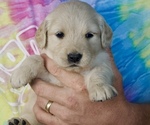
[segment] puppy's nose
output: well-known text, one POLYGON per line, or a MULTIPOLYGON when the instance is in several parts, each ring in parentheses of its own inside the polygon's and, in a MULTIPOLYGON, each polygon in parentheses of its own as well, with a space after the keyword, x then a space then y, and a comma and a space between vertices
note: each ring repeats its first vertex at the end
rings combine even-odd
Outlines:
POLYGON ((77 63, 81 60, 82 56, 82 54, 78 53, 71 53, 69 54, 68 55, 68 61, 71 63, 77 63))

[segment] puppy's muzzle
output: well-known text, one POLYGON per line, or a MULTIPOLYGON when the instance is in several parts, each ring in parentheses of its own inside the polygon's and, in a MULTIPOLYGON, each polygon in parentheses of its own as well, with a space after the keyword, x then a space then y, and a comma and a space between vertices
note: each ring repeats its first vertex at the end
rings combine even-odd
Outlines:
POLYGON ((69 53, 68 56, 68 62, 71 63, 75 64, 79 63, 82 57, 82 54, 78 53, 69 53))

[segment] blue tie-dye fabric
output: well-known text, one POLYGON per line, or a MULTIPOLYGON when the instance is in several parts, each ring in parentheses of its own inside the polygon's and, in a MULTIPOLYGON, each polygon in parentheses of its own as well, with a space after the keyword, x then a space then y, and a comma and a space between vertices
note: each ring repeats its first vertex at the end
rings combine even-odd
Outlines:
POLYGON ((115 62, 121 73, 123 77, 123 84, 126 97, 130 102, 145 103, 150 103, 150 5, 150 1, 144 0, 123 0, 125 1, 119 0, 98 0, 93 3, 91 2, 93 1, 87 2, 93 5, 97 12, 104 16, 104 17, 110 25, 112 27, 114 34, 112 45, 112 49, 115 60, 115 62))

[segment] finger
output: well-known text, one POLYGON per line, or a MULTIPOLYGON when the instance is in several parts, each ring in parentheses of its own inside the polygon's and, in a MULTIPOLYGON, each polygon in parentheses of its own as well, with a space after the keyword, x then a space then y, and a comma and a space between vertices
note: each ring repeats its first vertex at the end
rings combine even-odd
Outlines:
POLYGON ((80 113, 79 115, 76 111, 72 110, 71 110, 67 108, 66 107, 54 102, 52 105, 51 109, 51 113, 52 113, 57 117, 63 121, 67 123, 71 124, 75 125, 73 124, 78 124, 80 121, 80 113))
POLYGON ((67 107, 69 107, 70 103, 72 103, 74 102, 70 99, 75 96, 75 92, 71 89, 68 88, 68 89, 64 87, 65 88, 63 88, 50 84, 47 83, 38 79, 37 79, 35 80, 31 83, 31 86, 35 93, 39 96, 47 99, 48 100, 52 100, 50 101, 56 102, 67 107))
POLYGON ((56 64, 54 63, 52 59, 51 59, 47 56, 45 54, 41 56, 43 57, 45 61, 45 65, 48 71, 60 81, 62 81, 60 82, 67 86, 73 88, 77 90, 82 90, 84 87, 84 80, 82 76, 76 73, 66 71, 61 68, 56 64))
POLYGON ((114 59, 112 53, 110 49, 108 49, 106 50, 109 55, 110 63, 111 61, 111 66, 115 76, 114 83, 114 85, 120 94, 123 94, 123 90, 122 81, 122 77, 116 65, 115 64, 114 59))
MULTIPOLYGON (((65 118, 61 115, 67 112, 67 108, 57 103, 53 102, 51 105, 50 109, 49 110, 50 113, 59 118, 65 120, 65 118)), ((46 112, 45 109, 46 103, 47 105, 48 100, 40 97, 38 97, 37 102, 38 108, 39 106, 42 110, 46 112)))
MULTIPOLYGON (((49 100, 48 100, 45 98, 39 96, 38 95, 37 100, 36 102, 39 107, 44 111, 46 111, 46 108, 45 110, 47 103, 48 105, 49 100)), ((50 113, 50 110, 49 111, 50 113)))
POLYGON ((64 122, 53 115, 51 115, 51 114, 46 112, 39 107, 39 106, 35 104, 33 110, 35 114, 36 118, 38 121, 39 122, 46 125, 61 125, 59 124, 64 125, 68 125, 65 123, 64 122))
MULTIPOLYGON (((47 112, 45 109, 46 105, 48 104, 49 100, 46 99, 41 97, 38 97, 37 100, 37 102, 36 102, 39 107, 44 111, 47 112)), ((51 106, 50 107, 48 112, 53 115, 56 116, 57 116, 57 112, 56 114, 57 111, 58 110, 60 109, 58 108, 52 108, 54 107, 52 106, 56 107, 58 106, 54 106, 58 104, 59 103, 52 102, 51 106), (54 109, 55 109, 57 110, 55 111, 54 109), (52 110, 52 111, 51 112, 51 110, 52 110)))
MULTIPOLYGON (((74 123, 72 122, 77 123, 78 123, 80 118, 79 118, 80 116, 75 114, 77 113, 73 110, 71 110, 67 108, 66 107, 59 104, 55 102, 54 101, 51 105, 50 110, 49 108, 49 113, 52 114, 63 121, 69 123, 74 123)), ((40 108, 44 111, 46 112, 44 107, 46 107, 48 100, 40 97, 38 97, 37 100, 37 102, 36 102, 39 108, 40 108)), ((76 108, 78 107, 76 104, 76 108)))

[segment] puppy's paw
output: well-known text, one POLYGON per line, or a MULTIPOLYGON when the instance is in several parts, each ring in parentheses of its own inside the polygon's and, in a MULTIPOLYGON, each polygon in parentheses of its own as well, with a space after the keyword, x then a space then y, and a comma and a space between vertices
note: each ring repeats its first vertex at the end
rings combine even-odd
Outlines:
POLYGON ((30 123, 26 120, 22 118, 13 118, 9 120, 8 121, 8 125, 30 125, 30 123))
POLYGON ((89 96, 91 101, 104 101, 110 99, 115 96, 117 95, 117 93, 116 89, 112 86, 107 84, 105 85, 98 85, 100 84, 93 86, 89 91, 89 96))
POLYGON ((17 88, 22 87, 20 86, 24 86, 28 83, 31 82, 32 78, 33 80, 33 75, 30 71, 30 69, 23 67, 25 68, 19 68, 13 72, 12 76, 11 77, 10 81, 12 85, 12 87, 17 88))

